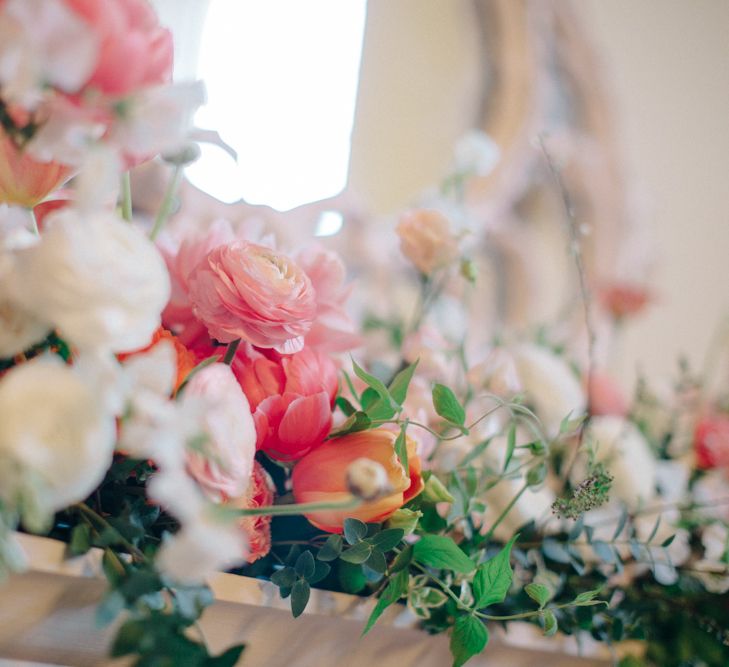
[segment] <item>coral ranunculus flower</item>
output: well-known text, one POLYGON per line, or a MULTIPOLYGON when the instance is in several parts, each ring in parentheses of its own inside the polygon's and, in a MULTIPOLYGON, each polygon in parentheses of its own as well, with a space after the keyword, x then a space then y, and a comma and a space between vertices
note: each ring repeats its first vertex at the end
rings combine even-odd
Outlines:
POLYGON ((705 417, 698 422, 694 434, 694 443, 697 465, 700 469, 710 469, 720 467, 729 467, 729 415, 721 414, 714 414, 705 417))
POLYGON ((224 344, 241 338, 257 347, 274 349, 282 354, 290 354, 303 349, 304 337, 311 327, 316 313, 316 296, 311 281, 299 265, 287 256, 272 249, 245 241, 236 241, 213 249, 198 265, 188 279, 190 301, 194 313, 206 326, 211 336, 224 344))
MULTIPOLYGON (((229 501, 226 505, 230 507, 245 509, 256 508, 272 505, 274 500, 274 491, 272 479, 257 460, 254 464, 253 472, 248 490, 244 496, 229 501)), ((269 553, 271 546, 271 531, 270 527, 272 516, 253 516, 245 517, 241 520, 240 525, 246 537, 248 549, 247 562, 252 563, 269 553)))
POLYGON ((420 493, 424 487, 421 471, 421 462, 417 455, 415 442, 408 438, 409 476, 407 475, 394 450, 396 434, 384 428, 350 434, 327 441, 299 461, 294 468, 292 477, 294 498, 299 503, 344 501, 351 496, 347 483, 347 470, 354 461, 365 458, 380 464, 386 471, 391 490, 387 495, 365 503, 354 509, 319 512, 306 516, 312 524, 326 532, 341 533, 345 518, 356 518, 366 522, 378 522, 386 520, 398 509, 420 493))
POLYGON ((281 357, 272 354, 271 358, 261 355, 252 358, 239 355, 233 363, 233 370, 250 403, 258 436, 258 447, 277 460, 290 461, 299 459, 321 443, 328 434, 332 423, 332 409, 338 387, 337 368, 333 361, 321 352, 306 348, 297 354, 281 357))
POLYGON ((0 203, 14 204, 30 208, 35 206, 57 189, 72 175, 72 170, 67 166, 54 162, 43 163, 35 160, 17 146, 13 140, 0 128, 0 203))

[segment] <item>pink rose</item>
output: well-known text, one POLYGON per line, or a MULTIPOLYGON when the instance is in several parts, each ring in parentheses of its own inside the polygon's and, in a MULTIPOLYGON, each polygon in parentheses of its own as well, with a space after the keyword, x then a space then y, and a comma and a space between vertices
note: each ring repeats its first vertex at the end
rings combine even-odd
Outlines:
POLYGON ((616 321, 620 321, 627 317, 636 315, 643 311, 653 298, 644 286, 632 283, 616 283, 605 285, 599 289, 598 295, 601 304, 616 321))
POLYGON ((186 237, 177 246, 167 238, 157 245, 166 263, 170 277, 171 285, 170 300, 162 314, 162 320, 165 327, 176 332, 184 344, 190 344, 200 339, 201 335, 208 336, 205 327, 195 318, 189 296, 189 278, 195 268, 211 250, 234 240, 234 234, 229 222, 221 220, 213 223, 204 234, 186 237))
POLYGON ((89 25, 96 37, 99 45, 98 58, 94 69, 85 87, 97 89, 108 95, 123 96, 141 88, 169 82, 171 78, 173 62, 173 42, 171 33, 160 25, 153 9, 147 0, 65 0, 66 4, 89 25))
POLYGON ((721 467, 729 467, 729 415, 723 414, 711 414, 701 419, 697 425, 694 434, 694 446, 698 468, 703 469, 709 469, 721 467))
POLYGON ((351 286, 346 284, 346 269, 339 255, 317 244, 305 249, 296 255, 296 260, 309 277, 316 292, 316 318, 306 338, 306 347, 314 347, 329 352, 339 352, 348 350, 362 345, 362 338, 357 332, 353 322, 346 312, 344 305, 351 292, 351 286))
POLYGON ((183 400, 202 399, 206 406, 203 421, 206 439, 200 444, 199 451, 192 451, 188 456, 188 470, 211 499, 218 501, 241 496, 247 489, 252 475, 255 452, 256 434, 248 402, 229 366, 218 362, 203 369, 194 375, 184 389, 183 400))
POLYGON ((275 459, 287 461, 299 459, 322 442, 329 433, 332 422, 332 409, 338 388, 337 369, 333 361, 319 351, 306 348, 297 354, 278 358, 267 358, 261 354, 251 359, 238 354, 233 364, 233 370, 250 403, 257 432, 257 446, 275 459))
MULTIPOLYGON (((227 503, 228 506, 240 509, 249 509, 272 505, 274 500, 274 490, 273 483, 269 475, 258 462, 254 462, 253 473, 249 487, 243 496, 227 503)), ((247 562, 252 563, 269 553, 271 546, 271 532, 270 527, 272 516, 253 516, 245 517, 241 520, 240 525, 246 537, 248 548, 247 562)))
POLYGON ((292 259, 271 249, 245 241, 236 241, 212 250, 197 266, 188 279, 189 296, 195 316, 204 323, 212 337, 223 343, 228 343, 241 338, 257 347, 272 348, 280 353, 289 354, 301 350, 316 313, 316 294, 308 276, 292 259))
POLYGON ((396 230, 400 240, 400 247, 403 254, 410 261, 424 274, 429 274, 455 260, 459 254, 458 241, 451 232, 449 221, 443 214, 434 210, 416 209, 402 214, 396 230))

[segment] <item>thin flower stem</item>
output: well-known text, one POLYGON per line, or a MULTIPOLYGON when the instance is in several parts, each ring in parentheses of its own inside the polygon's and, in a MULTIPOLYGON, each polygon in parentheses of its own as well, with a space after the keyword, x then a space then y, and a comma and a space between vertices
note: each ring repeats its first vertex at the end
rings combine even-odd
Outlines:
POLYGON ((492 525, 479 546, 479 548, 483 547, 492 537, 496 529, 503 521, 519 499, 529 487, 528 482, 525 482, 522 486, 492 525))
POLYGON ((562 478, 564 488, 575 464, 589 423, 591 412, 591 401, 590 396, 595 363, 595 353, 596 337, 592 307, 592 300, 585 267, 579 227, 575 217, 574 208, 569 192, 566 187, 560 171, 546 147, 543 136, 539 136, 538 141, 550 172, 561 196, 569 233, 571 249, 579 279, 579 288, 583 309, 584 322, 587 335, 587 352, 588 356, 587 371, 587 393, 586 418, 580 426, 577 439, 562 478))
POLYGON ((223 359, 223 363, 230 366, 234 359, 239 346, 241 342, 241 338, 235 340, 228 344, 227 349, 225 355, 223 359))
POLYGON ((183 177, 184 169, 182 165, 176 165, 164 196, 161 206, 155 219, 153 227, 150 233, 150 238, 153 242, 157 238, 167 220, 172 213, 173 205, 183 177))
POLYGON ((130 171, 125 171, 121 177, 121 206, 122 216, 125 221, 130 222, 132 221, 133 212, 132 203, 131 186, 130 171))
POLYGON ((36 216, 34 210, 30 207, 29 212, 31 223, 31 227, 33 232, 36 236, 40 236, 40 233, 38 225, 36 216))
POLYGON ((312 514, 325 511, 354 509, 361 505, 362 501, 354 495, 346 500, 338 502, 317 502, 296 504, 264 506, 256 508, 232 509, 226 509, 226 513, 237 516, 274 516, 289 515, 312 514))

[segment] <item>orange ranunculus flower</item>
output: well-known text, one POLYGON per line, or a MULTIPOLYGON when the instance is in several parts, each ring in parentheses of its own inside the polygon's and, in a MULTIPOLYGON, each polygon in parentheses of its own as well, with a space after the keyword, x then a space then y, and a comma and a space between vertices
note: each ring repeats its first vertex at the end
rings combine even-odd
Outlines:
POLYGON ((421 462, 417 455, 415 442, 408 438, 407 445, 409 464, 409 478, 394 451, 395 433, 384 429, 376 429, 347 435, 327 441, 302 458, 293 469, 293 493, 297 503, 344 501, 351 496, 347 483, 347 471, 350 465, 358 459, 365 458, 380 464, 386 471, 391 490, 387 495, 363 504, 355 509, 319 512, 306 516, 312 524, 326 532, 341 533, 345 518, 356 518, 366 522, 378 522, 386 520, 397 510, 423 490, 424 484, 421 474, 421 462))
POLYGON ((54 162, 38 162, 16 146, 12 139, 0 127, 0 203, 6 203, 29 207, 35 206, 51 193, 59 188, 72 174, 72 170, 67 166, 54 162))

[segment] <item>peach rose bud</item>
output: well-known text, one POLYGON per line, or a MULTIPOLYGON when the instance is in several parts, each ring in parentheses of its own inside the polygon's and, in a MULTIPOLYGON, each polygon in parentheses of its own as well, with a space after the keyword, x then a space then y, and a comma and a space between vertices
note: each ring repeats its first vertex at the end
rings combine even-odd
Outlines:
POLYGON ((451 231, 448 219, 438 211, 423 209, 416 209, 402 214, 396 231, 400 239, 400 247, 403 254, 419 271, 426 275, 453 262, 459 255, 458 241, 451 231))

